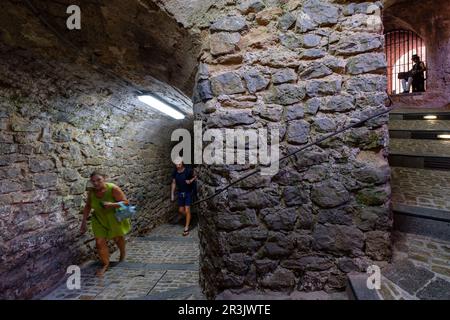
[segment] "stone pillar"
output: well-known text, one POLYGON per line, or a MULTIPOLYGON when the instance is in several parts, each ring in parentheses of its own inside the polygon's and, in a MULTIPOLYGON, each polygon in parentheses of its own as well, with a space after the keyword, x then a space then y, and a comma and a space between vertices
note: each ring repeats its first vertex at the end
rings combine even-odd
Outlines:
MULTIPOLYGON (((306 150, 282 166, 275 176, 257 175, 202 205, 200 220, 201 257, 201 283, 208 297, 213 298, 227 291, 233 293, 262 290, 289 293, 293 291, 340 290, 345 288, 346 272, 363 271, 374 261, 386 261, 390 254, 389 167, 385 156, 388 136, 386 116, 306 150)), ((281 156, 296 150, 302 146, 385 107, 386 89, 384 42, 381 27, 373 28, 374 17, 367 8, 375 2, 355 3, 328 0, 282 1, 245 0, 229 6, 227 12, 212 23, 207 31, 209 42, 203 51, 197 80, 194 110, 197 119, 202 119, 204 128, 260 128, 269 127, 279 129, 281 156)), ((199 170, 202 196, 210 194, 250 171, 250 165, 206 165, 199 170)))

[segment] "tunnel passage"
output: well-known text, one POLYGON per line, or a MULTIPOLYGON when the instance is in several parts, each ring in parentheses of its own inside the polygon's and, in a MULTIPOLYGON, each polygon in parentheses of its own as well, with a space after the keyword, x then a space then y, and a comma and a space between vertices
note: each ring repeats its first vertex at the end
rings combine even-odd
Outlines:
POLYGON ((144 233, 168 221, 174 209, 170 201, 171 149, 171 132, 177 128, 192 126, 192 103, 189 97, 195 69, 188 60, 193 58, 188 52, 195 49, 195 41, 169 17, 155 6, 115 4, 107 7, 82 2, 83 14, 82 30, 71 32, 65 30, 66 6, 60 1, 32 2, 50 24, 80 51, 75 50, 47 28, 23 2, 11 1, 2 3, 0 55, 0 118, 1 122, 0 189, 0 219, 1 239, 0 294, 2 298, 31 298, 51 287, 64 275, 69 265, 78 264, 93 257, 94 242, 87 242, 93 235, 79 236, 81 213, 84 203, 88 178, 92 171, 105 172, 109 180, 120 186, 139 211, 133 222, 133 234, 144 233), (136 88, 144 89, 163 97, 182 111, 187 117, 183 120, 175 120, 138 101, 136 88), (137 26, 128 23, 134 19, 139 23, 145 13, 150 22, 137 26), (165 41, 154 41, 164 27, 168 35, 165 41), (175 51, 183 53, 184 62, 178 61, 175 51), (183 47, 183 41, 189 42, 189 47, 183 47), (104 71, 113 71, 118 77, 104 71))
POLYGON ((449 104, 450 94, 450 62, 449 58, 450 48, 450 17, 448 13, 450 9, 450 3, 447 1, 435 1, 431 0, 419 1, 411 1, 391 0, 385 2, 385 8, 383 18, 385 32, 396 30, 402 30, 411 31, 415 33, 424 40, 427 52, 427 92, 418 96, 394 96, 394 100, 398 106, 410 107, 439 108, 444 107, 449 104))
MULTIPOLYGON (((147 122, 135 107, 128 90, 103 74, 90 71, 82 63, 94 60, 144 88, 161 84, 144 75, 151 75, 173 87, 164 86, 166 94, 185 106, 179 90, 194 98, 194 118, 202 121, 204 128, 230 129, 234 128, 279 130, 281 156, 385 107, 386 83, 382 28, 373 18, 377 11, 370 7, 376 1, 310 0, 299 1, 275 0, 230 0, 156 1, 114 1, 82 2, 89 13, 86 28, 70 34, 64 29, 64 15, 61 11, 69 1, 51 1, 41 8, 44 16, 88 58, 65 63, 67 48, 45 31, 28 8, 9 0, 1 20, 5 62, 1 71, 14 79, 0 82, 6 98, 2 109, 2 132, 9 155, 3 156, 5 173, 14 175, 2 187, 2 198, 9 202, 2 214, 2 228, 14 228, 10 239, 2 244, 6 263, 8 296, 29 297, 52 282, 51 273, 83 256, 75 251, 61 250, 68 247, 81 249, 81 239, 75 236, 79 221, 74 213, 69 220, 70 233, 60 219, 54 227, 56 237, 39 226, 51 226, 50 214, 39 215, 30 203, 42 204, 47 199, 27 198, 22 205, 13 196, 25 197, 45 190, 58 191, 58 184, 63 181, 72 213, 79 209, 80 196, 69 193, 76 181, 62 175, 62 170, 77 150, 79 131, 88 132, 87 139, 96 144, 83 155, 84 145, 78 146, 84 166, 114 166, 110 163, 129 162, 138 181, 145 176, 140 172, 158 162, 154 176, 162 177, 166 171, 160 166, 163 157, 149 161, 145 153, 169 156, 166 142, 155 152, 156 133, 169 132, 172 124, 154 114, 147 122), (64 159, 45 158, 48 153, 36 154, 34 149, 45 142, 41 138, 51 138, 64 159), (109 163, 106 159, 114 156, 111 147, 119 143, 127 146, 137 139, 139 147, 124 154, 109 163), (58 110, 69 106, 61 101, 67 96, 80 99, 72 116, 58 110), (97 102, 106 96, 114 97, 129 114, 125 116, 108 104, 97 102), (24 79, 39 78, 41 70, 51 69, 56 78, 41 74, 48 82, 30 81, 28 87, 17 76, 23 73, 24 79), (41 173, 56 174, 56 186, 47 187, 39 180, 41 173), (30 65, 21 66, 13 49, 30 57, 30 65), (48 84, 62 86, 68 80, 76 89, 60 92, 48 84), (54 103, 40 106, 36 115, 30 106, 43 104, 47 96, 56 96, 54 103), (91 160, 90 153, 98 144, 105 146, 96 160, 91 160), (33 100, 33 104, 19 103, 14 94, 33 100), (51 123, 52 132, 47 135, 39 123, 51 123), (84 127, 93 118, 99 120, 97 127, 84 127), (63 66, 75 71, 62 78, 63 66), (25 211, 24 222, 13 220, 25 211), (13 131, 33 128, 35 122, 39 131, 13 131), (29 142, 33 147, 20 146, 19 140, 29 142), (17 75, 8 66, 19 64, 17 75), (27 229, 36 220, 37 231, 27 229), (13 167, 22 165, 24 170, 14 171, 13 167), (137 135, 126 132, 129 126, 137 135), (102 86, 109 90, 97 92, 102 86), (23 121, 15 126, 16 118, 23 121)), ((347 272, 364 270, 374 261, 387 261, 390 257, 389 167, 387 163, 387 118, 383 117, 308 150, 295 158, 274 176, 255 176, 201 205, 199 219, 201 284, 208 298, 220 297, 255 291, 278 291, 288 295, 291 291, 344 290, 347 272)), ((210 195, 249 171, 250 165, 198 165, 200 196, 210 195)), ((150 228, 160 220, 153 218, 156 211, 163 216, 166 202, 161 184, 144 186, 149 195, 142 195, 150 209, 143 214, 142 228, 150 228)), ((140 190, 141 185, 130 179, 128 171, 120 164, 116 177, 122 176, 131 190, 140 190)), ((63 215, 64 196, 55 193, 55 211, 63 215)), ((87 173, 75 168, 84 180, 87 173)))

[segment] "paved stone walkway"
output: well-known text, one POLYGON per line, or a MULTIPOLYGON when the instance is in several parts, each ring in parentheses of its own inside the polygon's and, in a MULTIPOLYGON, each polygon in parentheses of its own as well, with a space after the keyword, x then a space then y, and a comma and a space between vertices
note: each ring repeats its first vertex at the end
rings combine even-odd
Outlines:
POLYGON ((450 171, 431 170, 414 168, 392 167, 392 199, 393 203, 445 210, 450 212, 450 171))
POLYGON ((419 299, 432 300, 450 300, 450 243, 441 241, 418 235, 394 232, 394 254, 392 263, 382 269, 382 277, 380 293, 383 299, 390 300, 415 300, 419 299))
POLYGON ((450 157, 450 141, 446 140, 437 140, 407 139, 390 139, 389 150, 389 154, 400 155, 420 156, 435 157, 450 157))
MULTIPOLYGON (((68 290, 65 278, 58 287, 42 299, 49 300, 125 300, 129 299, 140 300, 200 300, 205 299, 198 284, 198 260, 199 250, 197 233, 195 228, 188 237, 180 236, 184 227, 177 225, 164 225, 155 229, 148 236, 132 238, 128 243, 128 256, 126 261, 121 263, 113 262, 109 271, 101 278, 95 277, 95 271, 99 266, 97 262, 89 262, 81 269, 81 290, 68 290)), ((382 299, 391 300, 408 299, 450 299, 450 243, 440 241, 417 235, 394 232, 394 254, 392 263, 382 269, 382 287, 378 293, 382 299)), ((222 299, 279 299, 302 300, 335 300, 348 299, 345 292, 330 294, 323 292, 295 292, 288 297, 275 294, 266 293, 260 296, 223 296, 222 299)), ((118 261, 118 252, 112 255, 112 261, 118 261)))
MULTIPOLYGON (((198 267, 199 248, 197 230, 193 229, 188 237, 182 237, 183 227, 179 225, 163 225, 152 231, 148 236, 131 238, 127 244, 128 251, 126 262, 113 262, 102 279, 95 276, 95 271, 100 265, 96 262, 90 262, 81 269, 81 290, 68 290, 65 279, 54 291, 43 298, 47 300, 105 300, 112 299, 116 300, 137 299, 147 300, 194 299, 204 299, 198 283, 198 267)), ((115 252, 111 257, 111 261, 117 261, 119 252, 115 252)))

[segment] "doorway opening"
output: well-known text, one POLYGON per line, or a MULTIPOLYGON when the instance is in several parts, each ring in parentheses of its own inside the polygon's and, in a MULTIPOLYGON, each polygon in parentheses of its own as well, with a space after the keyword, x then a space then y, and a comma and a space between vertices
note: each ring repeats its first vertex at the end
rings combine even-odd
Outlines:
MULTIPOLYGON (((417 54, 423 62, 427 65, 427 52, 424 40, 415 33, 408 30, 394 30, 386 33, 385 36, 385 42, 386 44, 385 49, 388 65, 387 71, 388 81, 388 93, 391 95, 399 94, 404 92, 402 85, 401 75, 408 72, 413 68, 413 64, 412 57, 417 54)), ((426 89, 426 81, 427 75, 425 71, 425 91, 426 89)))

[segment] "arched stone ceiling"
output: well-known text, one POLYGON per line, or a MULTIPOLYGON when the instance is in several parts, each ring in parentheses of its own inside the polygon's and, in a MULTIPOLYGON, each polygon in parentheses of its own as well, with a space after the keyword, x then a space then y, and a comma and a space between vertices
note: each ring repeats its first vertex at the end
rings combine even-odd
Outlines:
POLYGON ((384 13, 383 17, 384 27, 386 31, 397 29, 408 29, 415 32, 425 39, 431 37, 430 30, 433 33, 440 33, 440 37, 450 37, 450 1, 432 0, 386 0, 384 3, 384 13))
MULTIPOLYGON (((159 6, 150 0, 134 0, 130 1, 116 0, 53 0, 47 1, 29 0, 55 30, 72 43, 85 55, 98 61, 136 81, 141 77, 149 75, 175 86, 191 97, 195 75, 200 42, 198 30, 186 29, 183 23, 188 26, 189 17, 180 15, 178 19, 184 23, 178 22, 172 13, 166 10, 163 5, 176 9, 174 1, 160 1, 159 6), (67 30, 66 20, 69 15, 66 12, 67 7, 75 3, 81 7, 82 30, 67 30)), ((71 50, 51 33, 32 13, 26 5, 26 1, 11 0, 2 2, 0 13, 0 39, 6 45, 34 50, 51 57, 57 58, 71 55, 71 50)))

